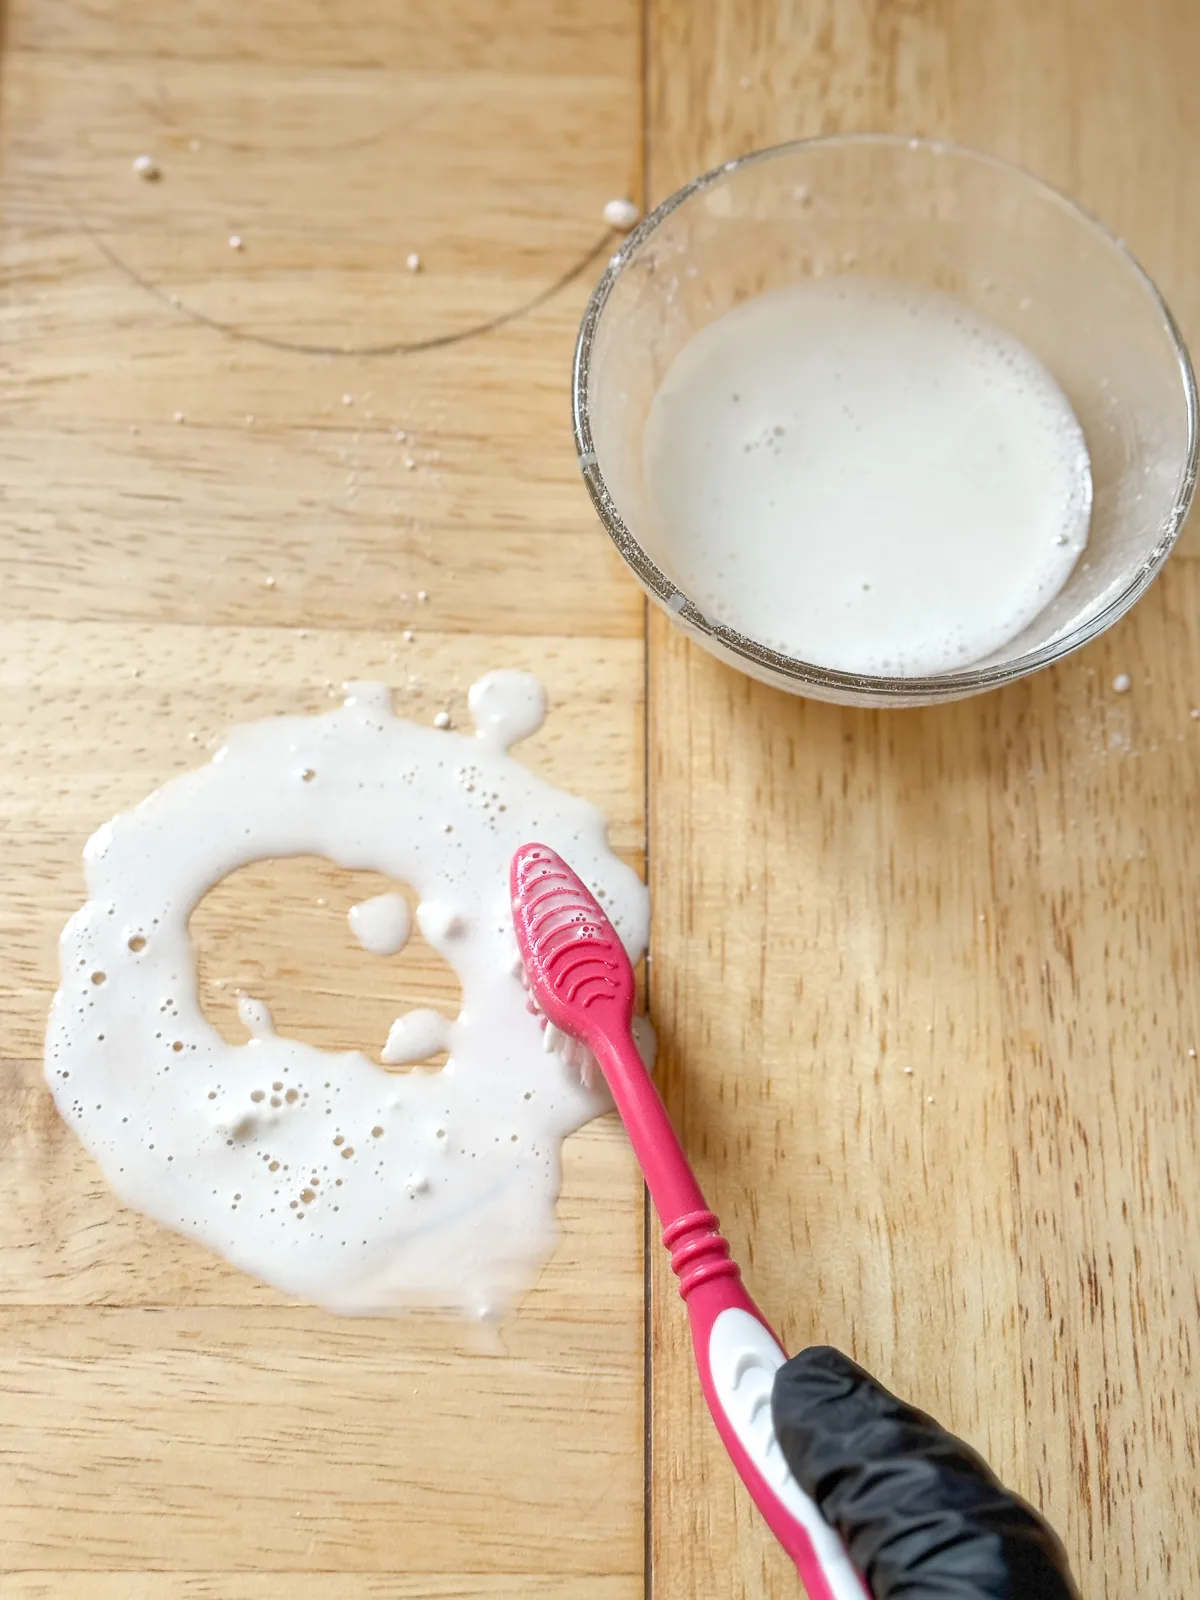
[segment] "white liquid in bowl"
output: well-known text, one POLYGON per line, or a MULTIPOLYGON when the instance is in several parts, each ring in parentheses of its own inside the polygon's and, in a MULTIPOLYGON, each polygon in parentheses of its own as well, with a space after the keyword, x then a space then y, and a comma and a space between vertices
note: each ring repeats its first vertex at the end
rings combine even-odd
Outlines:
POLYGON ((1065 395, 1034 355, 1003 329, 947 294, 848 275, 796 284, 752 298, 703 329, 679 352, 652 404, 644 432, 644 471, 658 535, 649 554, 709 618, 810 664, 854 673, 911 676, 955 670, 992 653, 1025 628, 1063 586, 1087 541, 1092 489, 1084 434, 1065 395))

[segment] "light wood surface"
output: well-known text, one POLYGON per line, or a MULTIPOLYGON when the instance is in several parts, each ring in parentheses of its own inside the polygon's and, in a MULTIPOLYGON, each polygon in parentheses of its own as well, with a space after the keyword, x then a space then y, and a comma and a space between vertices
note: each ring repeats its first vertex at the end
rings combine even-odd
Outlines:
MULTIPOLYGON (((399 706, 427 723, 444 705, 461 722, 470 682, 496 664, 532 668, 545 679, 553 710, 525 758, 607 810, 618 850, 643 858, 643 605, 581 495, 567 423, 573 332, 595 268, 499 330, 411 356, 335 353, 464 330, 520 309, 584 264, 604 240, 603 203, 638 180, 640 18, 631 4, 589 19, 578 5, 467 3, 163 7, 20 0, 11 8, 0 84, 6 405, 1 440, 0 620, 3 747, 0 825, 0 1596, 119 1600, 358 1600, 632 1599, 643 1594, 642 1191, 620 1130, 605 1121, 570 1142, 561 1211, 564 1244, 527 1301, 493 1335, 436 1321, 343 1321, 286 1300, 120 1206, 48 1102, 39 1057, 60 926, 82 897, 81 844, 98 823, 199 759, 226 726, 249 717, 328 708, 331 684, 376 675, 395 683, 399 706), (162 181, 142 183, 130 167, 142 150, 159 159, 162 181)), ((453 1002, 455 979, 418 941, 390 963, 357 949, 344 914, 370 880, 302 861, 244 870, 211 895, 194 920, 206 1008, 236 1038, 230 990, 248 979, 300 1037, 376 1051, 404 1003, 453 1002)))
MULTIPOLYGON (((558 0, 155 5, 14 0, 0 70, 0 254, 7 404, 0 433, 0 949, 0 1595, 6 1600, 518 1600, 727 1600, 798 1592, 722 1457, 698 1398, 683 1318, 656 1246, 650 1250, 650 1392, 643 1397, 643 1202, 623 1137, 607 1119, 568 1143, 562 1245, 532 1294, 493 1338, 431 1320, 346 1322, 289 1302, 117 1205, 44 1093, 39 1054, 59 927, 81 898, 80 846, 99 821, 191 764, 233 720, 324 706, 343 677, 386 676, 415 716, 460 710, 471 678, 496 663, 537 669, 555 707, 527 759, 606 808, 621 852, 649 858, 655 912, 651 991, 669 1100, 756 1292, 792 1344, 831 1339, 971 1438, 1062 1528, 1088 1597, 1190 1599, 1200 1588, 1200 1225, 1195 790, 1200 773, 1200 581, 1188 538, 1144 604, 1101 645, 1027 684, 964 706, 888 716, 802 704, 748 683, 651 618, 591 515, 575 471, 565 416, 574 325, 604 249, 603 201, 646 185, 656 199, 709 163, 782 138, 847 127, 948 134, 1034 167, 1123 233, 1200 340, 1200 114, 1193 91, 1200 13, 1178 0, 761 4, 558 0), (130 163, 144 149, 161 161, 161 183, 140 183, 130 163)), ((211 895, 195 921, 206 1007, 233 1033, 226 983, 252 980, 288 1029, 327 1046, 376 1046, 399 1001, 453 1002, 454 977, 419 941, 392 965, 365 958, 345 932, 344 911, 368 881, 305 861, 246 870, 211 895)))
MULTIPOLYGON (((654 916, 652 997, 671 1105, 764 1308, 778 1317, 790 1343, 834 1342, 973 1441, 1062 1529, 1087 1597, 1200 1594, 1200 1176, 1200 1072, 1197 1067, 1196 787, 1200 777, 1199 575, 1183 552, 1141 606, 1105 640, 1055 671, 979 701, 929 711, 880 714, 796 702, 732 674, 652 617, 649 648, 650 860, 654 916), (1122 670, 1135 680, 1128 697, 1110 691, 1122 670)), ((1076 196, 1129 242, 1164 290, 1192 341, 1200 339, 1200 124, 1190 74, 1200 55, 1200 11, 1165 1, 761 5, 657 0, 650 11, 649 190, 655 200, 712 163, 787 138, 844 130, 889 129, 958 139, 1023 163, 1076 196)), ((691 1362, 666 1266, 652 1255, 655 1600, 730 1600, 791 1592, 792 1577, 730 1476, 686 1374, 691 1362)))

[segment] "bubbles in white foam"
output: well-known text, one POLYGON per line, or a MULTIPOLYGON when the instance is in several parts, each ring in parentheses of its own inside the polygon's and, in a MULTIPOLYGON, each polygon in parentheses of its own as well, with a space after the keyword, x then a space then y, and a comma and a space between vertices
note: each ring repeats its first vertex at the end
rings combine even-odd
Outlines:
POLYGON ((516 846, 538 836, 564 855, 599 892, 634 958, 645 948, 646 890, 608 848, 604 819, 593 805, 545 784, 503 748, 537 725, 545 699, 527 674, 491 674, 471 695, 481 738, 440 731, 395 718, 385 684, 352 684, 345 705, 320 717, 284 717, 235 729, 211 764, 176 779, 96 832, 85 851, 89 899, 65 928, 60 945, 62 980, 47 1026, 46 1075, 57 1103, 124 1200, 284 1291, 347 1312, 391 1311, 418 1304, 503 1306, 525 1284, 553 1245, 560 1140, 603 1106, 558 1057, 547 1057, 514 970, 507 869, 516 846), (407 1012, 393 1030, 396 1059, 405 1063, 448 1049, 446 1066, 390 1073, 358 1052, 332 1053, 277 1033, 262 1000, 238 996, 250 1042, 230 1045, 201 1012, 187 919, 206 892, 230 872, 257 859, 314 854, 413 886, 422 930, 453 966, 463 987, 457 1018, 407 1012))
POLYGON ((799 659, 850 672, 913 675, 955 670, 999 648, 1024 628, 1062 588, 1086 543, 1092 495, 1086 440, 1065 396, 1033 354, 999 326, 948 295, 844 274, 789 286, 752 298, 703 329, 678 354, 650 408, 644 436, 645 473, 658 525, 647 541, 650 554, 681 589, 700 598, 709 617, 799 659))
POLYGON ((237 994, 237 1008, 239 1017, 253 1039, 264 1039, 275 1036, 274 1021, 269 1008, 265 1002, 242 991, 237 994))

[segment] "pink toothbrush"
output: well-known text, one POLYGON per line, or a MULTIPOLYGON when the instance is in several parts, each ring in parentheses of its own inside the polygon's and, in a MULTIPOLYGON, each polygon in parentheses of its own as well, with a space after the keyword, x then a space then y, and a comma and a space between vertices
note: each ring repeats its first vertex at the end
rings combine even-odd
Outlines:
POLYGON ((630 1028, 636 991, 632 969, 622 942, 589 890, 554 851, 538 843, 519 848, 510 869, 513 919, 532 1005, 552 1026, 589 1047, 606 1080, 642 1168, 689 1315, 697 1364, 708 1405, 733 1463, 777 1538, 791 1557, 812 1600, 870 1600, 869 1592, 838 1538, 789 1471, 775 1437, 771 1412, 772 1379, 787 1357, 743 1285, 738 1268, 697 1183, 657 1091, 635 1047, 630 1028))

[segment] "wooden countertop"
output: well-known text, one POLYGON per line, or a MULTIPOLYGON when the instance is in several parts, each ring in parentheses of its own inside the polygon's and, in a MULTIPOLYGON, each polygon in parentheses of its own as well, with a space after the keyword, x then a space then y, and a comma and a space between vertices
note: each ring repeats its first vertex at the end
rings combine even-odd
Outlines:
MULTIPOLYGON (((1193 339, 1200 338, 1199 11, 1177 0, 760 4, 559 0, 150 5, 147 0, 11 0, 0 85, 5 400, 0 438, 0 950, 0 1598, 106 1600, 536 1600, 743 1600, 798 1590, 721 1455, 703 1411, 666 1262, 650 1250, 647 1354, 641 1187, 619 1129, 606 1119, 570 1141, 559 1253, 494 1343, 436 1320, 345 1321, 288 1301, 120 1207, 51 1107, 38 1059, 59 928, 81 899, 80 847, 93 827, 196 759, 232 721, 327 706, 330 682, 381 674, 426 718, 497 663, 538 670, 555 707, 528 759, 607 809, 619 849, 648 863, 654 902, 652 994, 668 1098, 757 1295, 793 1343, 836 1342, 974 1441, 1063 1531, 1088 1597, 1200 1592, 1200 1095, 1194 792, 1200 771, 1200 594, 1193 536, 1134 614, 1082 656, 1005 692, 933 712, 882 715, 795 702, 728 672, 652 617, 593 517, 575 469, 566 416, 573 330, 604 251, 603 202, 624 192, 658 198, 713 161, 809 132, 883 127, 953 137, 1023 163, 1074 195, 1131 243, 1193 339), (158 184, 131 173, 143 150, 161 163, 158 184)), ((285 1027, 321 1044, 377 1048, 398 999, 453 1002, 453 975, 418 946, 387 970, 351 946, 341 915, 366 882, 307 860, 245 870, 210 896, 195 921, 206 1007, 233 1030, 224 979, 254 983, 285 1027)))

